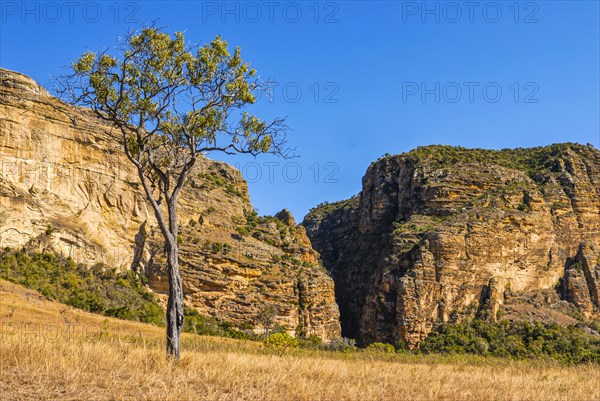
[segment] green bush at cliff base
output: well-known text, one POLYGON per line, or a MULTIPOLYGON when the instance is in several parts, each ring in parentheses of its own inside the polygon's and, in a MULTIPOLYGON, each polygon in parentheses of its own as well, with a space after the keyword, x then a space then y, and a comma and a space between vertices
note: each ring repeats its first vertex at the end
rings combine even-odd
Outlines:
POLYGON ((203 316, 193 309, 186 308, 184 321, 182 330, 185 332, 195 333, 199 335, 216 336, 238 339, 254 339, 252 336, 243 331, 235 329, 231 323, 219 321, 213 317, 203 316))
POLYGON ((301 338, 299 341, 300 345, 300 347, 308 349, 318 349, 322 347, 323 345, 323 341, 319 336, 314 334, 311 334, 305 338, 301 338))
POLYGON ((277 332, 279 333, 274 333, 267 336, 263 339, 263 343, 266 347, 278 350, 280 355, 288 348, 296 348, 299 346, 299 342, 297 338, 293 337, 286 332, 277 332))
POLYGON ((0 254, 0 278, 19 284, 38 291, 43 295, 49 298, 71 306, 91 312, 118 318, 162 325, 164 321, 164 311, 157 302, 154 296, 145 285, 144 279, 132 271, 120 272, 99 264, 95 265, 91 268, 81 264, 76 264, 72 259, 45 253, 30 255, 23 251, 13 251, 5 248, 0 254))
POLYGON ((396 352, 396 348, 393 345, 385 343, 378 342, 374 342, 367 346, 366 350, 369 352, 385 354, 392 354, 396 352))
POLYGON ((420 350, 425 353, 475 354, 519 359, 532 358, 549 358, 562 362, 572 364, 591 362, 600 363, 600 335, 589 332, 576 326, 564 327, 556 324, 544 325, 540 323, 518 322, 503 321, 498 323, 487 323, 478 319, 469 322, 443 325, 433 331, 420 345, 420 350))

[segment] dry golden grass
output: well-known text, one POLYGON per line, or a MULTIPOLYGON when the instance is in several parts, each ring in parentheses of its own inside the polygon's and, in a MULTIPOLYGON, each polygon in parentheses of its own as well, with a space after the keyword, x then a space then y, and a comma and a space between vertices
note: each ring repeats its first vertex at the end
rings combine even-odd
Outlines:
POLYGON ((0 318, 2 322, 0 400, 109 400, 116 399, 149 400, 407 400, 600 400, 600 366, 563 367, 539 362, 515 362, 487 359, 416 356, 374 356, 361 353, 349 354, 299 350, 279 357, 256 343, 186 335, 184 339, 182 360, 177 364, 170 363, 164 356, 163 331, 153 326, 111 319, 79 311, 40 298, 33 292, 0 280, 0 318))

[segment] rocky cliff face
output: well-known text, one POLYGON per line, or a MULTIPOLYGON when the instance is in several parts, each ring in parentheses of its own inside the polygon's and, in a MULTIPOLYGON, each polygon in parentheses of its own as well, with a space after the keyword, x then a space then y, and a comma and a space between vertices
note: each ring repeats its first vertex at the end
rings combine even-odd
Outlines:
POLYGON ((344 336, 356 338, 363 344, 375 341, 405 342, 413 348, 430 332, 435 324, 457 321, 477 315, 493 320, 501 318, 537 320, 567 324, 577 322, 575 318, 599 317, 600 260, 600 152, 590 145, 562 144, 542 148, 490 151, 436 146, 421 148, 405 154, 383 158, 372 164, 364 175, 361 195, 346 201, 323 205, 312 210, 303 223, 315 248, 334 277, 344 336))
MULTIPOLYGON (((147 273, 151 288, 161 295, 167 290, 161 242, 152 212, 147 206, 133 169, 111 137, 111 128, 95 117, 89 110, 73 108, 52 97, 31 79, 19 73, 0 69, 0 247, 26 247, 36 251, 53 250, 86 264, 102 263, 124 269, 133 268, 147 273)), ((278 219, 257 217, 250 203, 246 185, 238 171, 224 163, 203 159, 192 175, 180 203, 182 276, 187 304, 205 315, 211 315, 240 327, 260 331, 267 325, 281 324, 292 333, 313 334, 328 338, 339 334, 338 309, 334 299, 333 282, 321 265, 318 254, 312 249, 303 227, 296 225, 289 213, 281 212, 278 219)))

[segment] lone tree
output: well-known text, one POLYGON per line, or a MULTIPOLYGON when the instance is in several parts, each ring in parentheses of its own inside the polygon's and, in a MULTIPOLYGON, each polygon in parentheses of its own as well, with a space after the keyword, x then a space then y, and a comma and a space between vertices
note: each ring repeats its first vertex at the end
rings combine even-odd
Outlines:
POLYGON ((255 92, 265 89, 248 63, 242 60, 239 47, 231 54, 227 43, 218 36, 205 46, 188 44, 180 31, 172 36, 153 25, 127 35, 118 40, 113 51, 86 52, 72 64, 72 72, 58 80, 58 93, 69 103, 91 108, 101 118, 110 123, 127 157, 135 167, 141 184, 154 213, 164 239, 169 283, 169 293, 167 311, 166 352, 170 356, 178 360, 180 353, 180 337, 184 313, 183 293, 178 260, 178 227, 177 206, 180 193, 192 168, 202 153, 214 151, 230 154, 253 154, 270 153, 285 155, 285 120, 280 118, 267 122, 240 109, 256 101, 255 92))

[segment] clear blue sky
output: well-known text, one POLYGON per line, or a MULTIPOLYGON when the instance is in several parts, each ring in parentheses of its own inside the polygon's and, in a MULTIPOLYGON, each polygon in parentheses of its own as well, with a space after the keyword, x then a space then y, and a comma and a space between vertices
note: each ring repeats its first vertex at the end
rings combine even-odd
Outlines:
POLYGON ((369 163, 385 153, 400 153, 421 145, 446 144, 485 148, 528 147, 568 141, 600 145, 599 62, 600 13, 598 1, 476 2, 471 7, 462 1, 454 2, 346 2, 195 2, 191 1, 103 2, 38 2, 4 1, 0 4, 0 66, 30 75, 44 85, 82 52, 113 46, 117 35, 155 19, 171 31, 186 30, 188 39, 202 43, 220 35, 232 45, 241 45, 244 58, 251 62, 263 78, 272 78, 281 84, 273 89, 272 99, 262 98, 252 111, 264 116, 287 116, 292 130, 288 139, 301 157, 291 162, 267 157, 227 159, 231 164, 238 162, 249 181, 252 200, 261 214, 272 214, 287 206, 299 220, 318 202, 343 199, 360 191, 362 177, 369 163))

